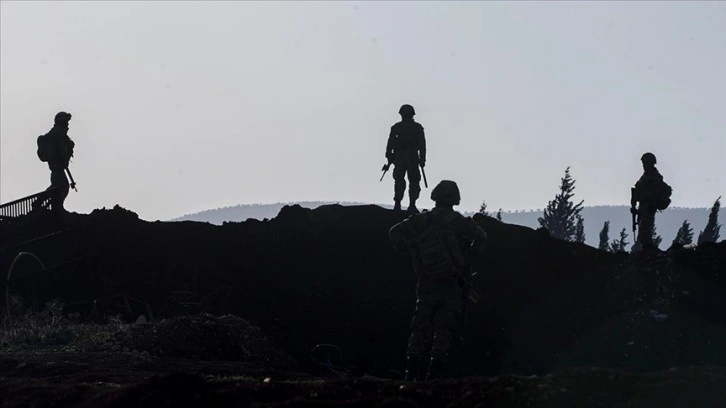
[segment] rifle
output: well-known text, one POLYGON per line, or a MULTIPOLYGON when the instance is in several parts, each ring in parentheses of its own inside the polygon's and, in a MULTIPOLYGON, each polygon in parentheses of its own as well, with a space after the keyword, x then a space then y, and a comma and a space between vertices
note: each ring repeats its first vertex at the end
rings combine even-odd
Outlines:
POLYGON ((459 318, 458 338, 459 344, 464 345, 464 338, 471 319, 471 311, 468 309, 472 306, 466 301, 467 297, 472 304, 478 304, 480 300, 479 294, 475 291, 473 281, 478 273, 472 271, 472 255, 470 252, 467 257, 467 264, 459 281, 463 291, 461 310, 461 314, 459 318))
POLYGON ((379 180, 380 183, 383 179, 388 170, 389 170, 391 162, 388 163, 383 165, 382 170, 383 172, 380 179, 379 180))
POLYGON ((636 190, 635 188, 631 188, 631 206, 632 224, 632 228, 634 236, 636 234, 637 224, 637 220, 638 212, 635 208, 636 202, 637 204, 636 190))
POLYGON ((425 171, 423 166, 420 166, 423 177, 425 188, 428 188, 428 185, 425 171))
POLYGON ((466 264, 463 275, 461 279, 462 287, 464 290, 464 295, 474 304, 478 304, 480 300, 479 294, 475 291, 474 286, 474 279, 478 274, 478 272, 473 271, 473 254, 470 246, 466 255, 466 264))
POLYGON ((467 298, 474 304, 478 304, 480 300, 480 295, 475 291, 473 282, 475 277, 478 275, 478 272, 474 272, 470 274, 470 279, 464 279, 464 284, 463 286, 465 290, 467 298))
POLYGON ((71 182, 69 186, 77 192, 78 191, 76 188, 76 184, 70 171, 67 167, 65 169, 70 179, 71 182))

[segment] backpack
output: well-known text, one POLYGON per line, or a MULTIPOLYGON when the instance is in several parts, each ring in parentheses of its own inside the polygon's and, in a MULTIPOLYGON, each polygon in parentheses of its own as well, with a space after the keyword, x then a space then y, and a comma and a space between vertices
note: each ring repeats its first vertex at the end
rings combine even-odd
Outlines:
POLYGON ((672 188, 668 184, 663 181, 661 181, 656 191, 655 204, 656 209, 661 211, 667 209, 671 202, 672 188))
POLYGON ((54 147, 51 139, 46 135, 42 135, 37 137, 37 154, 39 159, 43 162, 48 162, 56 158, 57 153, 54 147))
POLYGON ((419 273, 419 277, 431 279, 439 279, 447 277, 459 275, 461 268, 457 263, 451 248, 452 244, 456 244, 456 238, 444 228, 431 220, 430 216, 427 221, 426 225, 419 235, 415 238, 414 242, 417 249, 421 267, 419 273))
POLYGON ((60 152, 56 147, 50 134, 41 135, 37 139, 37 154, 39 159, 43 162, 49 162, 55 160, 63 160, 66 162, 70 160, 73 156, 75 143, 70 138, 66 136, 60 139, 60 152))

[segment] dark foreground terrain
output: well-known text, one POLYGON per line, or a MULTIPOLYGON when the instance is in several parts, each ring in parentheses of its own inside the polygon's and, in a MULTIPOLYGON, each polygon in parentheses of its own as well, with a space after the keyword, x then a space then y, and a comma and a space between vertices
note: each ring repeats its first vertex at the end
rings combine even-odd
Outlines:
POLYGON ((414 274, 387 242, 387 230, 403 216, 375 206, 347 207, 332 205, 312 210, 286 206, 275 219, 218 225, 189 222, 146 222, 121 207, 65 218, 62 233, 36 215, 1 225, 0 270, 4 274, 19 252, 33 253, 46 265, 44 270, 28 257, 18 261, 9 282, 0 282, 0 293, 10 293, 12 302, 3 302, 5 343, 0 338, 0 399, 2 406, 173 406, 220 402, 242 406, 341 404, 408 406, 646 406, 723 405, 726 381, 726 247, 726 243, 635 254, 615 254, 550 238, 546 232, 505 224, 484 216, 474 218, 490 235, 486 252, 474 260, 481 303, 469 306, 467 326, 444 371, 445 380, 412 385, 400 383, 410 316, 414 306, 414 274), (55 298, 62 302, 62 311, 44 315, 43 330, 30 317, 55 298))
POLYGON ((444 406, 457 407, 480 406, 515 407, 543 406, 643 407, 726 406, 726 369, 703 367, 676 368, 654 373, 634 373, 596 368, 571 369, 540 377, 511 375, 483 377, 468 377, 410 384, 373 377, 362 377, 342 379, 316 378, 303 374, 262 368, 239 363, 157 358, 131 353, 80 353, 40 352, 0 354, 0 407, 53 407, 68 406, 91 407, 122 407, 135 406, 158 407, 209 406, 221 405, 246 407, 305 406, 355 406, 424 407, 444 406))

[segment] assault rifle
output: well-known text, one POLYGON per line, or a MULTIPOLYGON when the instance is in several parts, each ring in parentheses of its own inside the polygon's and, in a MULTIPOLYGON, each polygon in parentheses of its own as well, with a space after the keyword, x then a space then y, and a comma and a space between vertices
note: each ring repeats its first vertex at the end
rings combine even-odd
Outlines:
POLYGON ((76 188, 76 184, 70 171, 66 166, 65 170, 67 173, 70 179, 70 187, 76 191, 76 192, 78 191, 76 188))
POLYGON ((635 235, 637 227, 638 218, 638 212, 635 207, 637 202, 636 188, 631 188, 631 204, 632 226, 633 234, 635 235))
POLYGON ((385 175, 389 169, 391 164, 390 162, 388 163, 383 165, 382 170, 383 172, 379 181, 380 182, 382 181, 385 175))
POLYGON ((473 271, 473 256, 472 251, 470 246, 466 255, 466 265, 464 271, 461 278, 460 277, 462 287, 464 291, 464 295, 474 304, 478 304, 480 300, 479 294, 475 291, 474 286, 474 280, 478 273, 478 272, 473 271))
POLYGON ((428 188, 428 186, 426 174, 423 166, 420 166, 420 167, 423 177, 425 188, 428 188))
POLYGON ((469 276, 469 278, 462 278, 463 287, 465 291, 465 294, 470 301, 474 304, 478 304, 480 300, 480 295, 475 291, 474 286, 474 280, 478 273, 479 272, 472 272, 469 276))

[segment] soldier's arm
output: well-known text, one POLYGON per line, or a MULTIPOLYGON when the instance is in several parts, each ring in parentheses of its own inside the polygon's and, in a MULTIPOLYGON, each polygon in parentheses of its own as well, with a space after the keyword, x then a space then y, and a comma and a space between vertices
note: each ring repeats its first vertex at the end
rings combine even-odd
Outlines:
POLYGON ((421 126, 420 129, 419 153, 419 155, 420 163, 422 167, 425 165, 426 159, 426 144, 424 130, 423 126, 421 126))
POLYGON ((473 253, 480 253, 484 249, 485 241, 487 238, 486 232, 474 221, 470 218, 461 216, 459 227, 466 240, 471 243, 471 248, 473 253))
POLYGON ((389 231, 389 238, 396 251, 403 255, 408 254, 406 241, 408 241, 409 229, 407 223, 409 219, 402 221, 392 227, 389 231))
POLYGON ((392 126, 390 131, 389 136, 387 143, 385 156, 389 163, 393 162, 394 156, 394 142, 396 133, 395 130, 395 126, 392 126))

